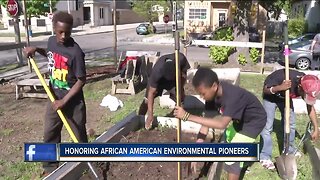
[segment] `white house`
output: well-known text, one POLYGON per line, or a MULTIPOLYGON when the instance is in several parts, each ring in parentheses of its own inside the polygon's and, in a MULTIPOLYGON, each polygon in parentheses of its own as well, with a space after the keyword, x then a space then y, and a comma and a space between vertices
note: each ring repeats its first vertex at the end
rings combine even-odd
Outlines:
MULTIPOLYGON (((109 25, 113 24, 113 0, 59 0, 55 7, 57 11, 64 11, 68 12, 73 16, 74 20, 74 26, 77 26, 87 24, 91 26, 98 26, 109 25)), ((117 0, 116 3, 117 20, 117 24, 136 23, 145 21, 145 19, 136 14, 132 9, 128 0, 117 0)), ((31 28, 34 32, 38 32, 51 31, 52 27, 52 20, 47 16, 42 16, 39 18, 31 18, 31 28)), ((13 22, 12 18, 6 13, 6 7, 1 7, 2 15, 1 21, 6 29, 7 27, 9 32, 14 32, 13 22)), ((23 15, 19 17, 20 21, 20 29, 24 28, 24 19, 23 15)))
MULTIPOLYGON (((74 26, 82 25, 84 23, 83 18, 83 4, 81 0, 65 0, 63 1, 59 1, 56 5, 56 10, 59 11, 66 11, 70 13, 73 16, 74 20, 74 26)), ((31 29, 34 31, 51 31, 52 27, 52 21, 49 17, 49 16, 40 16, 40 18, 36 18, 36 17, 31 18, 31 29)), ((13 22, 12 18, 6 13, 6 7, 1 6, 2 16, 2 21, 6 29, 7 27, 9 32, 13 32, 14 31, 13 22)), ((19 18, 19 19, 21 23, 19 23, 20 27, 20 29, 24 27, 24 17, 22 14, 19 18)), ((48 14, 49 15, 49 11, 48 14)))

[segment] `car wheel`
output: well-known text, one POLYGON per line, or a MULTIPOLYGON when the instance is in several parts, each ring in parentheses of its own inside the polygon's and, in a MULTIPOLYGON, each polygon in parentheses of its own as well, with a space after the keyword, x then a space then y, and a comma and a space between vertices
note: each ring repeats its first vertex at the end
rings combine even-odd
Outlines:
POLYGON ((301 70, 305 70, 309 69, 310 65, 310 60, 307 58, 299 58, 296 62, 296 68, 301 70))

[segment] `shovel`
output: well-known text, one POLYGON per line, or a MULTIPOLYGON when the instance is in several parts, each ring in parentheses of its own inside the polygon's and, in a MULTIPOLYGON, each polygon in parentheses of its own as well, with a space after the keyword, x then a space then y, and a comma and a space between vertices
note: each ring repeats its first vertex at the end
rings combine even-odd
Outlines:
MULTIPOLYGON (((285 147, 282 153, 279 157, 276 157, 276 166, 279 174, 282 179, 289 180, 295 180, 297 176, 297 167, 296 160, 294 154, 289 154, 289 147, 290 121, 290 104, 289 89, 285 91, 285 135, 284 137, 285 147)), ((287 21, 284 26, 285 47, 284 53, 285 57, 285 80, 289 80, 289 55, 288 40, 288 36, 287 21)))
MULTIPOLYGON (((39 70, 33 58, 29 58, 29 60, 38 77, 41 82, 41 83, 45 90, 51 102, 55 101, 54 97, 46 83, 39 70)), ((71 128, 64 115, 60 109, 58 109, 57 112, 67 130, 69 134, 74 142, 74 143, 78 143, 79 142, 71 128)), ((100 179, 98 173, 97 175, 97 170, 94 168, 90 162, 87 162, 87 164, 89 168, 92 172, 96 179, 100 179)))

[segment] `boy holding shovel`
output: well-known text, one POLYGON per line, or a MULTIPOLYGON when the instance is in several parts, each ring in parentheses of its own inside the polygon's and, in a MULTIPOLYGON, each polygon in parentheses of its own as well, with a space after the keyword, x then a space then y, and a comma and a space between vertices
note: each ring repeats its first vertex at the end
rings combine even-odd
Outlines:
MULTIPOLYGON (((173 53, 161 56, 154 66, 152 70, 151 74, 149 78, 145 96, 143 101, 140 106, 139 111, 139 115, 147 115, 147 119, 145 125, 145 129, 150 129, 152 125, 153 119, 153 107, 155 98, 162 95, 163 90, 167 90, 170 94, 170 98, 176 102, 176 85, 175 62, 175 54, 173 53)), ((181 72, 182 82, 181 88, 185 84, 187 73, 187 71, 190 67, 190 65, 183 53, 179 53, 180 68, 181 72)), ((183 101, 184 93, 183 88, 182 89, 182 99, 183 101)))
MULTIPOLYGON (((225 82, 220 82, 215 72, 207 68, 199 68, 196 73, 192 81, 193 85, 202 98, 206 99, 206 108, 219 108, 222 115, 213 117, 214 118, 198 117, 187 112, 181 107, 176 106, 174 113, 175 117, 179 118, 185 121, 188 120, 202 125, 199 132, 197 142, 202 143, 207 135, 209 128, 220 129, 226 129, 226 141, 229 143, 242 142, 253 143, 264 127, 266 123, 266 113, 262 105, 257 98, 251 93, 244 89, 225 82)), ((228 180, 238 180, 243 167, 243 162, 226 162, 225 170, 228 172, 228 180)), ((195 163, 191 163, 191 168, 195 168, 195 163)))
POLYGON ((273 124, 275 116, 275 111, 278 106, 281 113, 281 121, 284 122, 285 101, 284 94, 286 90, 290 89, 290 125, 289 146, 288 153, 290 154, 294 153, 295 149, 294 145, 295 131, 295 117, 293 104, 291 99, 301 96, 306 103, 308 113, 310 120, 315 128, 311 136, 313 140, 317 139, 319 134, 316 113, 314 106, 317 97, 320 93, 320 80, 316 76, 310 75, 306 75, 303 73, 295 70, 289 69, 289 80, 285 80, 285 69, 280 69, 268 75, 264 83, 263 92, 263 105, 266 111, 267 115, 267 121, 266 125, 261 133, 261 136, 263 140, 263 145, 262 150, 260 155, 261 159, 260 161, 263 167, 271 170, 275 168, 274 164, 271 159, 272 151, 272 139, 271 135, 273 128, 273 124))
MULTIPOLYGON (((86 74, 84 57, 84 53, 77 43, 71 37, 70 38, 73 24, 73 17, 69 14, 65 12, 57 12, 53 17, 53 23, 55 35, 50 37, 48 41, 47 49, 45 49, 34 47, 26 47, 23 52, 29 57, 33 57, 36 52, 48 58, 48 67, 50 75, 50 82, 49 87, 56 99, 53 103, 49 102, 47 105, 44 127, 44 143, 61 143, 61 132, 63 125, 63 123, 55 110, 61 109, 79 142, 88 142, 86 131, 86 108, 82 89, 86 81, 86 74)), ((49 174, 59 166, 58 162, 45 162, 43 165, 44 171, 42 175, 45 176, 49 174)))

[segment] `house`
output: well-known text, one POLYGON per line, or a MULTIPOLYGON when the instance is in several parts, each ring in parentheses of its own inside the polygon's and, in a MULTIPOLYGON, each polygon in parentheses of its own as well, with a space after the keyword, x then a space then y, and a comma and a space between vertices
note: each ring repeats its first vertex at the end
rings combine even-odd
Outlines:
MULTIPOLYGON (((87 24, 90 26, 94 26, 113 25, 113 0, 59 0, 55 7, 56 11, 64 11, 68 12, 73 16, 74 20, 74 27, 81 25, 87 24)), ((129 1, 122 0, 124 1, 116 1, 117 13, 117 24, 121 24, 141 22, 146 21, 134 12, 131 7, 129 1)), ((48 11, 48 16, 42 16, 38 18, 35 17, 31 18, 31 29, 34 31, 51 31, 52 27, 51 19, 48 11)), ((5 28, 8 28, 8 31, 12 32, 14 31, 13 22, 12 18, 5 13, 2 13, 1 23, 2 21, 5 28)), ((20 29, 22 29, 24 25, 24 19, 23 15, 19 17, 20 21, 20 29)), ((6 12, 6 7, 1 7, 1 12, 6 12)))
POLYGON ((320 28, 320 6, 319 1, 315 0, 306 1, 302 0, 297 0, 293 2, 293 3, 291 11, 291 16, 292 18, 296 17, 303 16, 308 23, 308 31, 311 32, 318 32, 320 28))
MULTIPOLYGON (((78 26, 83 24, 84 23, 83 18, 83 3, 79 0, 68 0, 64 1, 58 1, 58 2, 55 7, 58 11, 66 11, 70 13, 73 16, 74 20, 74 26, 78 26)), ((51 31, 52 27, 52 21, 48 11, 47 15, 48 14, 47 16, 40 16, 39 18, 33 17, 31 19, 31 29, 34 31, 51 31)), ((13 24, 13 20, 6 12, 6 7, 1 6, 2 16, 2 21, 6 29, 7 27, 9 32, 13 32, 14 30, 13 24)), ((19 16, 20 24, 19 22, 20 28, 20 29, 24 28, 24 16, 23 15, 19 16)))
MULTIPOLYGON (((230 24, 230 20, 232 19, 237 8, 235 3, 231 0, 210 0, 206 1, 185 1, 184 19, 186 23, 185 24, 188 33, 200 33, 213 31, 217 28, 225 25, 230 24)), ((252 5, 253 12, 255 10, 255 15, 250 16, 249 20, 249 26, 254 27, 260 30, 265 30, 265 23, 267 20, 267 11, 256 2, 252 5)))

